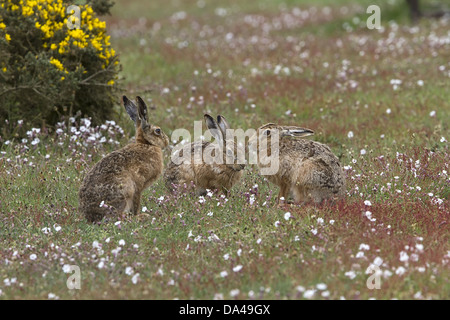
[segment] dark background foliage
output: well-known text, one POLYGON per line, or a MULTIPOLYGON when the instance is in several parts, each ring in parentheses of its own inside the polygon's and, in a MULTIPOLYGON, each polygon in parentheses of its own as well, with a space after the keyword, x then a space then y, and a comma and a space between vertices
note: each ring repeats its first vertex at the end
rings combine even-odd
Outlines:
MULTIPOLYGON (((81 19, 81 30, 88 35, 86 47, 79 47, 73 42, 78 39, 70 38, 65 20, 68 14, 64 17, 60 14, 53 16, 49 14, 47 20, 63 24, 62 28, 56 28, 52 37, 47 37, 37 24, 44 25, 46 21, 41 12, 47 9, 38 10, 35 6, 33 15, 25 16, 18 1, 6 1, 4 7, 0 9, 0 19, 6 27, 0 30, 0 135, 6 137, 19 136, 17 122, 23 119, 23 128, 38 127, 51 127, 64 116, 70 116, 80 112, 83 116, 91 117, 95 124, 111 118, 117 99, 117 80, 120 67, 117 57, 111 49, 104 26, 98 24, 102 21, 95 16, 107 14, 114 3, 109 0, 85 2, 93 8, 90 20, 81 19), (104 42, 101 50, 96 49, 90 42, 93 38, 101 38, 104 42), (66 39, 68 44, 64 53, 50 47, 57 46, 66 39), (64 69, 55 67, 51 62, 52 58, 61 62, 64 69), (110 57, 104 58, 105 51, 112 52, 110 57), (20 9, 10 10, 15 3, 20 9), (97 24, 91 24, 95 20, 97 24)), ((71 3, 63 1, 64 11, 71 3)), ((86 9, 85 5, 80 3, 81 12, 86 9)))

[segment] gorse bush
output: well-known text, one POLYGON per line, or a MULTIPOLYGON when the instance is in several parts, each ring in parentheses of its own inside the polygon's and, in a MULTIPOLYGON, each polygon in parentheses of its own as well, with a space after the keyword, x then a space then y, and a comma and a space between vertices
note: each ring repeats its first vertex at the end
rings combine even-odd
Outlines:
MULTIPOLYGON (((117 81, 120 65, 116 54, 109 41, 110 37, 106 33, 106 23, 98 19, 94 10, 90 4, 79 5, 79 14, 75 11, 66 9, 73 3, 61 0, 0 0, 0 135, 7 136, 17 134, 17 122, 23 120, 23 128, 53 126, 63 115, 70 116, 78 112, 91 117, 95 124, 111 117, 113 106, 116 101, 117 81)), ((97 6, 101 14, 107 13, 112 4, 107 0, 101 0, 97 6)))

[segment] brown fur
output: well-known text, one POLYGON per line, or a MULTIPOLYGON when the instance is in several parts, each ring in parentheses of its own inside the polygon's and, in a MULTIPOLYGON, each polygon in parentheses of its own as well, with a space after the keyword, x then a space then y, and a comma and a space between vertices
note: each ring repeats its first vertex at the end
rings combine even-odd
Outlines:
MULTIPOLYGON (((267 137, 266 130, 273 132, 277 129, 280 134, 279 139, 279 169, 276 174, 265 176, 269 181, 279 186, 280 190, 278 197, 278 203, 283 196, 286 201, 289 195, 293 196, 295 202, 299 203, 312 201, 317 204, 327 200, 334 200, 344 195, 345 191, 345 176, 338 159, 332 152, 329 147, 318 142, 304 139, 298 139, 299 137, 314 134, 311 130, 293 126, 287 127, 279 126, 275 124, 268 124, 261 127, 256 135, 250 139, 250 143, 257 143, 258 148, 262 148, 261 139, 267 139, 269 147, 267 153, 271 155, 270 144, 270 132, 267 137)), ((258 157, 258 166, 263 167, 260 160, 258 157)))
MULTIPOLYGON (((192 181, 197 188, 200 194, 204 194, 206 189, 215 190, 219 190, 226 193, 243 177, 243 167, 237 167, 235 170, 233 165, 223 164, 207 164, 203 163, 199 164, 194 164, 194 158, 192 155, 190 164, 176 164, 170 161, 164 173, 164 178, 167 187, 171 190, 173 189, 173 185, 189 185, 192 181)), ((196 148, 202 148, 202 151, 211 144, 208 142, 194 142, 190 144, 192 154, 196 148)), ((179 151, 183 152, 184 150, 179 151)))
MULTIPOLYGON (((209 115, 205 115, 205 120, 209 129, 216 129, 216 141, 225 145, 223 149, 223 164, 215 164, 217 163, 208 164, 203 162, 198 164, 194 162, 195 149, 201 156, 206 149, 215 146, 209 142, 203 142, 199 141, 193 142, 179 151, 181 157, 184 152, 189 152, 191 156, 190 163, 175 164, 174 162, 170 161, 164 173, 164 178, 166 185, 169 190, 173 190, 174 185, 189 186, 193 182, 199 194, 204 194, 206 189, 215 190, 219 190, 226 193, 242 178, 245 165, 236 163, 235 159, 226 161, 227 155, 227 151, 233 150, 234 154, 237 154, 236 146, 233 141, 227 141, 225 131, 230 126, 222 116, 218 116, 219 126, 209 115)), ((213 157, 216 154, 212 153, 213 157)))
POLYGON ((124 103, 130 116, 136 122, 136 142, 129 144, 122 148, 107 155, 91 169, 83 180, 79 193, 79 211, 91 222, 99 221, 108 214, 119 215, 125 212, 136 214, 140 211, 140 200, 142 192, 160 176, 163 170, 163 156, 162 149, 168 145, 169 140, 159 127, 149 124, 147 119, 145 103, 138 96, 139 114, 137 114, 135 105, 124 96, 124 103), (102 201, 106 206, 101 207, 102 201))

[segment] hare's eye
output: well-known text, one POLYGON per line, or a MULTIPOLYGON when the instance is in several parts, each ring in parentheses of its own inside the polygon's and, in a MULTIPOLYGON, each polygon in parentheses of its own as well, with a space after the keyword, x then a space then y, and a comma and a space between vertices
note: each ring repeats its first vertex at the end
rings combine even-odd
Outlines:
POLYGON ((161 133, 161 129, 157 128, 156 130, 155 128, 155 133, 158 135, 162 134, 161 133))
POLYGON ((264 135, 269 136, 270 136, 271 132, 270 130, 266 130, 264 133, 264 135))

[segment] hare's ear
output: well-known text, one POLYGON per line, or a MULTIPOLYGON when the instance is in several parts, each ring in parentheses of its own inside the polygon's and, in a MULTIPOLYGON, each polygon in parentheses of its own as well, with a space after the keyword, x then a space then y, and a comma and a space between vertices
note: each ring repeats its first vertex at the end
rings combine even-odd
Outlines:
POLYGON ((300 127, 292 126, 284 126, 283 128, 282 126, 281 135, 282 137, 286 136, 287 137, 293 137, 298 138, 307 136, 314 135, 314 131, 313 131, 309 129, 300 127))
POLYGON ((148 117, 147 107, 145 103, 141 97, 137 96, 136 98, 138 105, 138 112, 139 118, 142 122, 142 126, 149 126, 148 117))
POLYGON ((222 115, 218 115, 217 118, 217 122, 220 129, 222 133, 223 137, 227 138, 226 137, 226 130, 231 128, 230 127, 229 123, 226 120, 222 115))
POLYGON ((213 137, 221 144, 223 143, 223 136, 221 131, 217 123, 214 119, 214 118, 209 115, 210 114, 205 114, 204 117, 206 124, 213 137))
POLYGON ((124 95, 122 98, 124 106, 126 110, 126 111, 132 120, 136 123, 138 115, 137 114, 137 108, 135 104, 124 95))

